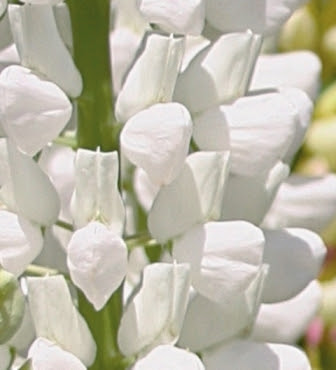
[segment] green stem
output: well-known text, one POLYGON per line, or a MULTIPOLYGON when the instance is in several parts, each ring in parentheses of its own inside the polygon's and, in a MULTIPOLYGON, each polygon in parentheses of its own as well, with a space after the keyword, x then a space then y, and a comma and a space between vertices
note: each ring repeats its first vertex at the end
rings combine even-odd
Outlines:
POLYGON ((97 353, 95 362, 88 370, 100 370, 104 369, 113 370, 125 370, 129 365, 132 360, 123 357, 118 348, 117 341, 117 336, 122 310, 122 297, 121 286, 112 296, 103 309, 97 312, 87 300, 81 291, 78 291, 78 304, 79 310, 84 317, 95 339, 97 346, 97 353))
POLYGON ((112 78, 110 62, 109 34, 110 12, 110 0, 67 0, 71 17, 73 38, 74 58, 75 63, 81 74, 83 79, 83 89, 82 93, 76 102, 77 106, 78 119, 77 126, 77 139, 78 147, 94 150, 98 147, 103 151, 110 151, 118 149, 118 138, 120 129, 120 125, 115 121, 114 112, 112 78))

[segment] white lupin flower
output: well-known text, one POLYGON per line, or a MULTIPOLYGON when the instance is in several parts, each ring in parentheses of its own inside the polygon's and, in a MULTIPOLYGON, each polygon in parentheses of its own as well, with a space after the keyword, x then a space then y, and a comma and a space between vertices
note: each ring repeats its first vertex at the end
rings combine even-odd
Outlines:
POLYGON ((44 338, 39 337, 34 341, 29 350, 28 356, 31 360, 31 364, 29 368, 33 370, 57 370, 62 369, 81 370, 85 370, 86 368, 80 360, 70 352, 64 350, 60 347, 51 341, 44 338))
POLYGON ((172 370, 170 369, 179 370, 205 370, 204 366, 199 358, 194 354, 188 351, 169 345, 161 345, 156 347, 146 356, 135 363, 131 370, 172 370))
POLYGON ((117 234, 101 223, 97 222, 90 222, 88 225, 75 231, 69 243, 67 250, 67 262, 71 278, 74 284, 82 290, 87 298, 94 306, 97 311, 101 310, 112 294, 119 286, 126 275, 127 267, 127 248, 125 243, 117 234))
POLYGON ((231 298, 245 291, 256 278, 259 272, 261 266, 265 239, 261 230, 253 225, 242 221, 234 221, 230 222, 209 222, 202 225, 197 225, 186 232, 173 242, 173 257, 180 263, 190 263, 192 286, 201 294, 209 299, 219 303, 225 303, 229 302, 231 298))
POLYGON ((0 17, 2 17, 5 12, 7 8, 7 0, 0 0, 0 17))
POLYGON ((152 183, 147 174, 144 170, 140 168, 136 168, 134 174, 134 178, 133 182, 135 193, 140 204, 146 212, 149 212, 152 206, 154 200, 161 186, 152 183))
POLYGON ((164 0, 139 0, 137 1, 140 12, 148 22, 157 24, 164 30, 171 33, 198 35, 202 32, 204 23, 205 9, 205 4, 204 0, 172 0, 168 1, 164 0))
POLYGON ((311 370, 309 361, 304 352, 293 346, 281 344, 259 343, 243 340, 237 340, 212 350, 203 354, 203 360, 207 370, 289 370, 311 370))
POLYGON ((57 145, 47 145, 43 150, 40 155, 38 162, 42 170, 47 173, 56 189, 61 201, 61 208, 60 217, 61 219, 69 222, 71 221, 70 208, 70 201, 74 190, 75 180, 75 168, 74 164, 75 160, 76 152, 68 147, 57 145))
POLYGON ((25 218, 42 226, 50 226, 56 221, 60 210, 60 201, 58 195, 49 178, 41 169, 35 161, 30 157, 17 150, 13 144, 8 141, 7 145, 10 170, 10 183, 15 199, 16 211, 25 218))
POLYGON ((222 32, 227 32, 242 31, 249 29, 257 33, 274 34, 285 21, 289 18, 293 11, 299 7, 306 0, 254 0, 247 2, 244 0, 206 0, 206 20, 213 26, 222 32))
POLYGON ((80 359, 86 366, 90 366, 93 362, 96 354, 96 346, 88 327, 82 316, 78 312, 74 305, 66 282, 63 276, 59 275, 55 276, 38 278, 27 278, 29 304, 36 332, 37 337, 41 337, 52 341, 66 351, 70 352, 80 359))
POLYGON ((243 33, 235 33, 223 35, 214 43, 205 48, 193 59, 185 70, 178 77, 174 94, 174 99, 186 106, 192 114, 198 113, 220 104, 228 103, 241 96, 245 95, 249 84, 251 75, 261 44, 261 38, 250 31, 243 33))
POLYGON ((119 165, 117 152, 107 152, 93 151, 85 149, 79 149, 76 154, 75 165, 75 190, 72 197, 71 204, 71 213, 77 228, 87 225, 90 221, 97 220, 109 226, 114 233, 121 235, 123 229, 125 216, 125 211, 122 199, 118 189, 119 165))
POLYGON ((119 122, 125 122, 136 113, 156 103, 171 102, 177 76, 181 65, 184 48, 184 41, 183 37, 168 36, 149 32, 144 38, 139 50, 143 50, 126 77, 125 81, 116 101, 115 111, 116 117, 119 122), (151 70, 151 79, 147 77, 148 70, 151 70))
POLYGON ((202 351, 208 348, 229 340, 237 336, 248 334, 252 327, 258 311, 259 307, 264 278, 267 273, 267 269, 264 265, 260 270, 256 277, 247 288, 247 289, 229 296, 227 301, 219 304, 209 300, 199 294, 194 295, 189 302, 178 344, 195 352, 202 351))
POLYGON ((319 89, 319 78, 322 65, 317 55, 310 51, 304 50, 306 51, 298 51, 287 53, 282 53, 270 55, 260 55, 257 60, 253 76, 252 77, 250 89, 252 90, 279 87, 295 87, 305 91, 312 100, 316 99, 319 89))
POLYGON ((163 344, 173 344, 177 341, 182 325, 187 303, 190 285, 189 268, 187 264, 177 264, 155 263, 144 268, 142 282, 140 289, 126 308, 122 317, 118 333, 118 341, 119 347, 123 354, 127 356, 147 353, 158 345, 163 344))
POLYGON ((181 234, 196 224, 212 219, 213 220, 219 219, 221 210, 221 206, 228 172, 229 152, 197 152, 188 156, 182 169, 177 178, 168 185, 161 187, 156 197, 149 213, 148 222, 149 231, 158 241, 165 241, 181 234), (173 203, 176 207, 170 207, 173 203), (187 193, 184 189, 188 189, 187 193))
POLYGON ((294 297, 308 285, 312 280, 317 278, 326 254, 326 248, 321 238, 316 234, 306 229, 291 228, 280 230, 264 230, 265 244, 263 262, 269 265, 269 272, 265 282, 262 299, 263 303, 274 303, 287 300, 294 297))
POLYGON ((0 345, 0 370, 7 370, 11 362, 11 358, 10 347, 6 345, 0 345))
POLYGON ((258 225, 260 224, 270 207, 280 185, 287 178, 289 171, 289 167, 281 162, 279 162, 266 174, 258 174, 251 176, 243 176, 232 174, 229 175, 227 180, 222 207, 221 220, 245 220, 258 225))
POLYGON ((165 104, 156 104, 145 110, 142 110, 127 121, 120 135, 120 142, 123 153, 133 164, 144 169, 153 183, 160 185, 166 185, 172 182, 182 168, 188 153, 192 130, 192 121, 189 113, 183 105, 176 103, 167 103, 165 104))
POLYGON ((37 256, 41 252, 43 245, 43 238, 40 228, 36 225, 22 218, 20 218, 15 214, 4 210, 0 210, 0 265, 6 270, 18 277, 37 256))
POLYGON ((39 151, 50 141, 58 136, 70 119, 72 111, 72 107, 70 101, 59 87, 53 83, 44 79, 28 69, 20 66, 10 66, 3 70, 0 75, 0 122, 7 136, 17 145, 19 149, 31 156, 35 155, 39 151))
POLYGON ((320 286, 318 282, 314 280, 301 292, 297 295, 289 300, 272 304, 262 304, 258 313, 251 336, 252 340, 263 342, 271 342, 295 344, 304 333, 308 325, 316 315, 320 307, 322 294, 320 286))
POLYGON ((125 76, 130 67, 132 62, 135 58, 138 47, 141 42, 141 35, 139 35, 125 27, 121 27, 115 29, 110 33, 109 38, 111 50, 110 54, 113 79, 113 88, 116 95, 120 92, 124 81, 125 76))
POLYGON ((293 140, 292 140, 286 153, 283 159, 283 163, 291 163, 295 155, 299 149, 303 142, 305 135, 310 124, 312 119, 313 108, 313 104, 311 100, 305 92, 297 88, 283 87, 278 89, 281 95, 288 100, 289 104, 293 105, 297 113, 298 117, 293 140))
POLYGON ((58 31, 51 4, 33 4, 29 3, 22 6, 10 6, 9 11, 10 20, 14 39, 23 65, 39 72, 58 85, 72 98, 79 96, 82 90, 82 78, 74 63, 71 55, 67 49, 58 31), (40 32, 42 28, 45 32, 40 32), (49 45, 53 46, 51 49, 49 45))
POLYGON ((273 229, 284 227, 302 227, 310 229, 316 232, 323 230, 334 217, 336 213, 336 176, 331 174, 320 177, 308 177, 301 175, 293 174, 281 185, 271 208, 267 214, 263 222, 264 227, 273 229))
POLYGON ((231 155, 231 172, 238 175, 253 176, 268 172, 277 162, 283 158, 294 136, 298 118, 298 112, 286 96, 279 92, 274 91, 260 94, 256 93, 236 100, 233 105, 223 105, 206 112, 199 119, 195 118, 195 133, 194 138, 199 147, 203 150, 228 150, 228 135, 230 144, 229 148, 231 155), (213 143, 212 137, 217 137, 213 143), (210 117, 215 119, 207 121, 210 117), (229 135, 225 132, 229 130, 229 135))

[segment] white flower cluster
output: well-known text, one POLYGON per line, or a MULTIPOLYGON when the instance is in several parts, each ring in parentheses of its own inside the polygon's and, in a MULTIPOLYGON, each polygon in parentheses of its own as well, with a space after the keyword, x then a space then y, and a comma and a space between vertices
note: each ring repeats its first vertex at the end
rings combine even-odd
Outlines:
POLYGON ((313 101, 317 94, 320 63, 312 53, 304 52, 280 55, 260 55, 263 38, 273 36, 303 0, 116 0, 112 2, 114 26, 110 33, 111 59, 115 96, 115 115, 122 128, 120 136, 120 150, 108 152, 80 148, 75 152, 70 148, 53 143, 61 134, 64 139, 76 123, 75 102, 83 90, 82 77, 73 60, 71 25, 67 5, 60 0, 24 0, 20 6, 0 0, 0 167, 0 265, 5 275, 3 284, 17 293, 0 302, 0 369, 7 369, 11 362, 10 347, 16 348, 16 358, 10 369, 26 366, 33 370, 88 369, 100 354, 88 325, 76 306, 77 299, 71 284, 76 286, 99 314, 120 286, 124 290, 124 306, 116 338, 121 355, 130 360, 126 368, 134 370, 295 370, 311 369, 306 355, 294 345, 319 308, 320 288, 316 280, 327 250, 317 234, 336 213, 336 176, 311 179, 289 175, 291 163, 301 144, 311 118, 313 101), (52 267, 62 273, 43 277, 27 277, 31 263, 52 267), (165 251, 152 264, 144 250, 156 247, 165 251), (146 215, 146 234, 143 241, 137 225, 141 213, 146 215), (61 229, 62 224, 72 225, 73 231, 61 229), (12 315, 9 307, 15 303, 18 307, 12 315))

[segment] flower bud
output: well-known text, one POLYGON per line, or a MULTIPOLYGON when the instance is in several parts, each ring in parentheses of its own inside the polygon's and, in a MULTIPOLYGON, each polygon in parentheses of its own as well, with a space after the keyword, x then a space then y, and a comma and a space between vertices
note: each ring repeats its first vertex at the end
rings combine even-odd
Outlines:
POLYGON ((24 315, 25 301, 17 280, 12 274, 0 268, 0 344, 7 342, 15 333, 19 329, 24 315))

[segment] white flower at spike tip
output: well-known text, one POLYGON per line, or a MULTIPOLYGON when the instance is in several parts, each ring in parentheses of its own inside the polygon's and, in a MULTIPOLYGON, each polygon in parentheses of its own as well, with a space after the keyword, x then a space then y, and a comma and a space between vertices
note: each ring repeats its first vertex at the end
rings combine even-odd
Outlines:
POLYGON ((65 45, 59 33, 52 8, 52 4, 33 4, 29 3, 22 6, 14 5, 9 8, 9 14, 13 36, 23 65, 32 69, 42 74, 62 88, 67 94, 73 98, 79 96, 82 90, 82 79, 80 74, 75 65, 71 55, 65 45), (40 32, 42 28, 45 32, 40 32), (49 45, 53 46, 51 49, 49 45))
POLYGON ((312 370, 308 359, 305 353, 296 347, 282 344, 264 343, 259 343, 246 340, 237 340, 223 345, 207 352, 203 353, 203 361, 207 370, 295 370, 312 370))
POLYGON ((0 266, 18 277, 37 256, 41 252, 43 245, 43 240, 42 233, 38 225, 32 223, 27 220, 20 218, 15 214, 4 210, 0 210, 0 266))
POLYGON ((78 370, 85 370, 86 368, 80 360, 71 353, 64 350, 60 347, 54 343, 42 337, 36 339, 29 349, 28 356, 30 360, 30 368, 33 370, 46 370, 44 369, 53 370, 65 369, 78 370))
POLYGON ((164 0, 139 0, 137 1, 140 12, 148 22, 157 24, 164 30, 170 33, 184 34, 199 35, 202 31, 204 23, 205 9, 205 2, 202 0, 172 0, 168 1, 164 0))
POLYGON ((336 211, 336 176, 332 174, 319 177, 309 177, 297 174, 293 174, 281 185, 273 203, 263 222, 263 226, 267 228, 274 229, 284 227, 300 227, 307 228, 316 232, 320 232, 331 222, 335 215, 336 211))
POLYGON ((131 370, 158 370, 156 369, 165 370, 205 370, 204 366, 201 361, 194 353, 169 345, 161 345, 154 348, 148 355, 136 362, 136 363, 131 370))
POLYGON ((72 111, 72 107, 68 98, 58 86, 51 82, 39 76, 29 69, 19 66, 10 66, 3 70, 0 75, 0 122, 7 136, 13 140, 19 149, 31 156, 35 155, 39 151, 50 141, 54 139, 58 136, 70 119, 72 111))
POLYGON ((73 303, 68 286, 63 276, 57 274, 57 276, 38 278, 27 278, 28 290, 28 299, 37 337, 41 337, 49 340, 53 342, 64 350, 70 352, 80 359, 84 365, 89 366, 93 363, 96 355, 96 346, 94 340, 84 319, 78 312, 73 303))
POLYGON ((264 251, 263 262, 269 265, 269 271, 265 283, 262 298, 263 303, 274 303, 287 300, 292 298, 303 290, 313 279, 317 278, 326 254, 326 248, 321 238, 313 232, 306 229, 292 228, 278 230, 263 230, 266 242, 264 251))
POLYGON ((179 264, 155 263, 149 265, 144 268, 142 281, 140 288, 126 307, 122 317, 118 333, 118 341, 119 347, 122 353, 127 356, 145 354, 160 344, 175 344, 179 335, 183 321, 188 299, 190 284, 189 266, 186 264, 179 264))
POLYGON ((213 220, 219 219, 221 210, 222 200, 224 195, 226 179, 228 174, 229 166, 229 152, 195 152, 187 157, 183 167, 176 179, 168 185, 161 187, 154 201, 148 217, 148 226, 151 233, 158 241, 165 241, 181 234, 196 224, 212 219, 213 220))
POLYGON ((174 241, 173 246, 173 257, 180 263, 189 263, 191 270, 192 286, 201 294, 209 299, 219 303, 224 303, 228 302, 236 296, 245 291, 256 278, 259 273, 261 266, 265 239, 262 231, 253 225, 243 221, 233 221, 229 222, 209 222, 202 225, 198 225, 190 229, 174 241))
POLYGON ((119 164, 117 152, 100 152, 100 150, 95 151, 84 149, 79 149, 76 154, 75 163, 75 189, 71 201, 71 213, 77 228, 83 227, 93 220, 96 220, 108 225, 115 234, 121 235, 122 233, 125 220, 125 211, 122 199, 118 189, 119 164))
POLYGON ((83 291, 87 298, 94 306, 96 310, 100 310, 105 304, 112 294, 119 286, 126 275, 127 267, 127 248, 125 243, 117 234, 101 223, 97 222, 92 222, 81 229, 75 231, 69 243, 67 250, 67 262, 72 282, 83 291))
POLYGON ((249 29, 257 33, 274 34, 297 8, 305 2, 305 0, 249 0, 248 2, 244 0, 206 0, 206 20, 214 27, 223 32, 228 32, 241 31, 249 29))
POLYGON ((171 102, 177 76, 181 65, 184 49, 184 39, 180 36, 170 36, 148 32, 143 39, 142 45, 139 48, 142 52, 135 61, 127 76, 116 101, 115 110, 116 117, 119 122, 125 122, 135 114, 140 111, 156 103, 171 102), (148 78, 148 71, 151 70, 151 78, 148 78))
POLYGON ((302 291, 294 297, 286 301, 270 304, 261 304, 251 335, 251 339, 257 341, 295 344, 302 336, 305 332, 309 324, 317 314, 321 305, 322 291, 318 282, 314 280, 302 291))
POLYGON ((121 149, 123 153, 132 163, 146 171, 152 182, 159 185, 168 184, 175 178, 182 168, 188 152, 192 131, 192 121, 189 113, 183 105, 176 103, 167 103, 165 104, 156 104, 145 110, 139 112, 126 122, 120 136, 121 149))
POLYGON ((192 114, 198 113, 220 104, 228 103, 241 96, 245 95, 250 81, 252 71, 261 46, 261 39, 259 35, 255 35, 250 31, 242 33, 235 33, 223 35, 214 43, 206 47, 194 57, 185 70, 178 76, 174 93, 174 100, 186 106, 192 114))

